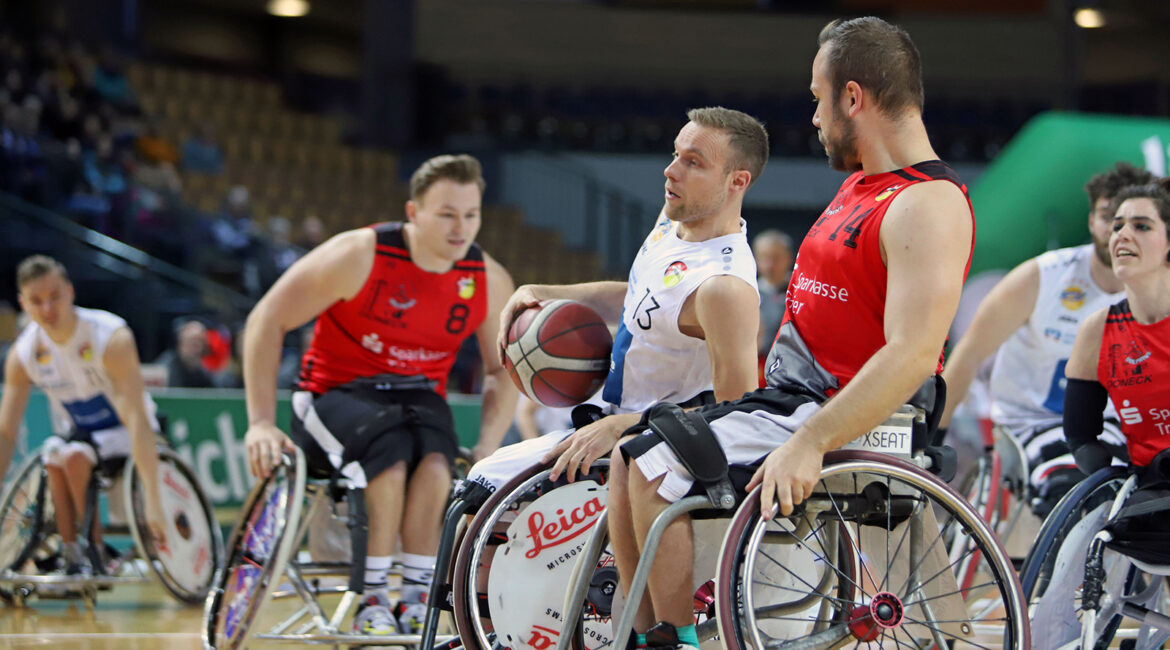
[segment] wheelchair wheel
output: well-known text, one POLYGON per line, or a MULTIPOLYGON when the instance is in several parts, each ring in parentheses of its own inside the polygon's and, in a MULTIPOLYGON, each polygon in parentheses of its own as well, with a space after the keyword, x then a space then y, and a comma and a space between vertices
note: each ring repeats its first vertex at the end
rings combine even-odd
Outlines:
POLYGON ((48 482, 41 455, 34 452, 27 457, 19 467, 15 476, 0 499, 0 571, 7 570, 18 571, 34 554, 38 547, 50 532, 46 527, 55 523, 53 503, 48 491, 48 482))
POLYGON ((242 648, 247 643, 253 621, 271 593, 271 589, 278 583, 296 543, 296 533, 305 491, 306 469, 303 453, 298 449, 285 454, 283 462, 265 479, 256 484, 247 498, 240 518, 229 539, 226 562, 216 572, 214 582, 205 602, 202 631, 204 648, 242 648))
POLYGON ((143 487, 133 463, 127 463, 123 482, 125 503, 131 505, 130 530, 139 556, 145 558, 166 589, 179 601, 191 604, 202 602, 206 598, 216 571, 223 563, 223 539, 214 512, 192 469, 169 448, 163 447, 159 449, 159 491, 166 522, 167 543, 161 547, 156 544, 146 523, 143 487))
POLYGON ((1041 526, 1037 539, 1028 554, 1020 572, 1020 580, 1026 601, 1030 604, 1044 594, 1053 576, 1053 571, 1060 545, 1074 526, 1090 511, 1115 497, 1126 476, 1126 468, 1119 466, 1111 466, 1100 470, 1088 477, 1063 496, 1041 526))
POLYGON ((883 454, 857 451, 835 451, 826 455, 821 479, 812 494, 792 516, 761 519, 758 489, 739 508, 728 531, 718 567, 716 604, 720 635, 729 650, 795 647, 1030 648, 1029 627, 1023 599, 1010 560, 985 522, 965 500, 936 477, 910 463, 883 454), (957 562, 948 556, 947 540, 960 533, 969 539, 957 562), (962 588, 957 573, 964 561, 977 578, 962 588))
MULTIPOLYGON (((561 609, 570 574, 577 555, 604 510, 607 495, 604 486, 608 472, 596 465, 591 475, 572 484, 548 482, 548 467, 537 466, 519 475, 500 488, 484 503, 466 530, 454 560, 453 603, 457 630, 467 650, 490 650, 497 645, 510 648, 554 646, 561 627, 561 609), (541 538, 541 531, 548 532, 550 524, 556 530, 555 539, 541 538), (487 592, 481 591, 486 573, 487 592)), ((587 650, 609 644, 608 602, 592 603, 613 595, 601 596, 602 588, 587 604, 579 634, 570 645, 577 650, 587 650)), ((600 567, 598 573, 606 575, 609 567, 600 567)))

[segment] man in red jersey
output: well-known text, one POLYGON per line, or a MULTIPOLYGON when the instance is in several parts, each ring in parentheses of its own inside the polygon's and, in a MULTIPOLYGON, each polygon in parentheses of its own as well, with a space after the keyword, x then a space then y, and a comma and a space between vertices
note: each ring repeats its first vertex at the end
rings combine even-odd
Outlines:
MULTIPOLYGON (((802 242, 787 291, 785 316, 766 364, 768 386, 735 401, 701 410, 732 464, 759 464, 748 488, 762 485, 762 511, 769 515, 774 503, 785 515, 810 494, 819 477, 824 454, 847 443, 881 423, 941 367, 941 353, 969 264, 974 234, 973 214, 963 184, 949 167, 937 159, 921 119, 923 100, 920 56, 906 32, 879 19, 870 17, 829 23, 820 34, 810 88, 817 105, 813 120, 833 168, 852 173, 802 242)), ((669 504, 687 495, 695 486, 687 470, 655 435, 640 435, 621 444, 612 458, 609 511, 611 537, 624 585, 630 581, 651 521, 669 504)), ((650 574, 648 597, 640 603, 635 623, 638 643, 653 646, 698 646, 693 626, 691 561, 693 546, 689 519, 681 518, 667 528, 650 574)))
MULTIPOLYGON (((365 634, 416 633, 425 615, 425 599, 440 534, 440 519, 452 481, 450 467, 458 448, 452 414, 445 400, 447 377, 462 341, 474 332, 482 350, 493 350, 501 309, 514 288, 508 271, 473 243, 481 223, 482 174, 479 162, 468 155, 442 155, 427 161, 412 175, 405 224, 387 223, 342 233, 310 252, 283 275, 250 313, 245 331, 244 371, 249 421, 245 442, 253 475, 265 476, 294 441, 305 453, 311 469, 319 473, 339 472, 366 489, 369 532, 364 594, 352 627, 365 634), (299 390, 291 396, 294 415, 290 441, 275 425, 275 390, 282 337, 317 316, 312 345, 303 358, 299 390), (400 530, 403 550, 402 600, 391 613, 386 579, 400 530)), ((517 393, 495 354, 484 354, 485 380, 478 458, 495 450, 511 421, 517 393)))

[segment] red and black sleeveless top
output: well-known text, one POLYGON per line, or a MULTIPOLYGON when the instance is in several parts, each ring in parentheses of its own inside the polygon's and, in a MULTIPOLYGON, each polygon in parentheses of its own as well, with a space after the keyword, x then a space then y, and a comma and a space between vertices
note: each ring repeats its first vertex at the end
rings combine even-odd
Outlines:
POLYGON ((1126 299, 1109 308, 1099 353, 1097 372, 1099 381, 1105 388, 1118 412, 1131 460, 1136 465, 1147 466, 1158 452, 1170 446, 1170 317, 1149 325, 1142 325, 1134 319, 1126 299))
POLYGON ((362 288, 352 299, 335 302, 317 318, 312 345, 302 360, 300 388, 318 394, 358 378, 387 374, 406 376, 422 375, 432 381, 439 394, 445 396, 447 378, 462 342, 478 328, 486 316, 488 287, 483 253, 477 244, 472 245, 466 256, 445 273, 431 273, 415 265, 407 248, 401 223, 385 223, 372 226, 376 233, 376 253, 373 267, 362 288))
MULTIPOLYGON (((946 180, 956 184, 967 197, 967 188, 953 169, 941 161, 935 160, 892 171, 867 176, 862 172, 853 173, 843 184, 834 199, 811 228, 801 244, 787 290, 784 323, 792 323, 816 362, 837 379, 838 390, 846 385, 870 357, 885 344, 884 319, 887 284, 887 269, 881 255, 880 228, 889 206, 900 192, 914 184, 935 180, 946 180)), ((970 253, 964 271, 964 279, 970 267, 970 253)), ((940 350, 939 372, 943 366, 940 350)))

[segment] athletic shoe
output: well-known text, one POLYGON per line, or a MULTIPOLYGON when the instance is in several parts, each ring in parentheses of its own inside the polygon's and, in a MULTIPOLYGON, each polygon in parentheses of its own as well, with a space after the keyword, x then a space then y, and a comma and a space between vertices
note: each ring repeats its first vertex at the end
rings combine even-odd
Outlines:
POLYGON ((364 596, 353 619, 352 628, 354 633, 366 635, 389 635, 397 632, 395 620, 390 610, 388 597, 382 592, 375 592, 364 596))
POLYGON ((400 602, 394 609, 395 616, 400 633, 405 634, 421 634, 424 626, 427 610, 427 606, 423 603, 410 603, 400 602))

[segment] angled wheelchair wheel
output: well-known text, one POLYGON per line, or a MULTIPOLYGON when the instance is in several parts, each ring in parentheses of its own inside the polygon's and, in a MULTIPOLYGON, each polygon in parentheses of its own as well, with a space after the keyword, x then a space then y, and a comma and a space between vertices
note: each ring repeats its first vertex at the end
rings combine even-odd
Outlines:
MULTIPOLYGON (((453 601, 456 626, 466 649, 491 650, 497 646, 511 648, 555 646, 561 627, 563 601, 576 558, 603 513, 607 495, 604 485, 608 474, 607 466, 597 464, 590 475, 571 484, 548 482, 548 467, 538 466, 522 473, 500 488, 484 503, 466 530, 454 560, 453 601)), ((611 592, 599 587, 586 604, 586 611, 578 614, 583 620, 570 646, 578 650, 592 650, 611 643, 608 633, 611 592)), ((613 571, 601 557, 598 570, 602 577, 613 571)))
MULTIPOLYGON (((1062 644, 1078 637, 1084 616, 1080 596, 1085 573, 1085 559, 1090 539, 1104 522, 1106 506, 1115 499, 1128 474, 1126 467, 1112 466, 1100 470, 1083 480, 1063 496, 1045 520, 1021 570, 1021 582, 1031 616, 1036 625, 1035 639, 1044 645, 1062 644)), ((1131 591, 1139 575, 1131 564, 1119 556, 1110 554, 1110 566, 1106 567, 1106 593, 1117 594, 1120 590, 1131 591)), ((1107 647, 1121 623, 1121 618, 1114 612, 1096 619, 1094 635, 1097 639, 1096 647, 1107 647)))
POLYGON ((50 532, 47 528, 55 522, 53 504, 49 493, 48 482, 41 455, 35 451, 23 461, 0 499, 0 571, 7 570, 19 571, 24 564, 32 559, 38 547, 50 532))
POLYGON ((158 484, 166 528, 167 544, 159 546, 154 540, 147 525, 142 483, 133 463, 127 463, 123 482, 125 503, 130 505, 130 530, 140 557, 146 558, 151 568, 168 591, 179 601, 191 604, 202 602, 206 598, 216 571, 223 563, 223 539, 214 512, 192 469, 171 449, 163 447, 159 449, 158 484))
POLYGON ((306 482, 306 467, 303 453, 298 449, 293 453, 286 453, 282 463, 264 480, 257 482, 245 501, 240 518, 230 536, 224 564, 216 572, 204 609, 202 635, 205 648, 243 648, 248 640, 254 620, 278 583, 295 545, 306 482))
POLYGON ((933 475, 908 462, 873 452, 838 451, 827 454, 820 481, 809 498, 790 517, 761 518, 758 489, 738 509, 724 543, 718 568, 716 606, 721 638, 729 650, 777 648, 883 647, 914 648, 1031 648, 1025 604, 1012 565, 987 524, 963 498, 933 475), (968 540, 958 558, 948 557, 948 542, 960 531, 968 540), (959 567, 965 563, 976 579, 961 587, 959 567))

